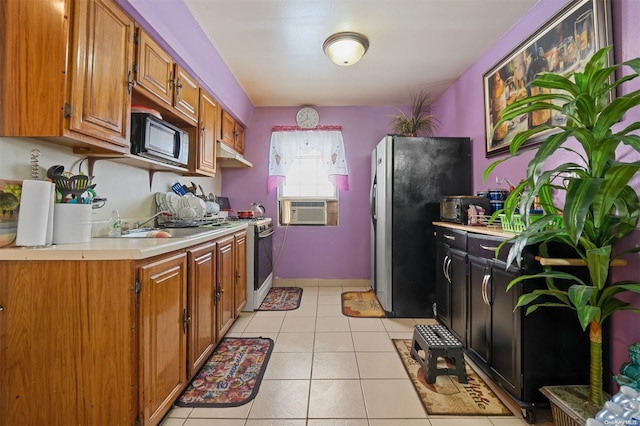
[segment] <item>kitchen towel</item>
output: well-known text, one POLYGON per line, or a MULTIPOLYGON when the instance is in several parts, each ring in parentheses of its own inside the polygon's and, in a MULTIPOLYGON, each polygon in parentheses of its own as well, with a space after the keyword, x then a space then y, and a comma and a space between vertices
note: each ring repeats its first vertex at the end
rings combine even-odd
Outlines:
POLYGON ((22 184, 22 190, 16 237, 16 246, 42 247, 51 245, 53 238, 53 210, 55 198, 55 187, 53 183, 46 181, 28 180, 24 180, 22 184))

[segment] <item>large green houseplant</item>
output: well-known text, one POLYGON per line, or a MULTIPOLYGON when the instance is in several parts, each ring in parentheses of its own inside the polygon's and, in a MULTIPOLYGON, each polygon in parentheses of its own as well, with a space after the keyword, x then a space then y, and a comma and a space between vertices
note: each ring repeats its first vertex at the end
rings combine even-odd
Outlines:
MULTIPOLYGON (((506 199, 504 210, 509 219, 518 211, 525 219, 526 229, 512 239, 513 245, 509 252, 508 263, 519 260, 525 245, 539 244, 541 256, 546 257, 549 242, 558 242, 573 247, 588 269, 589 279, 585 281, 558 268, 545 267, 536 275, 522 276, 511 282, 509 289, 521 281, 536 277, 545 279, 546 287, 520 296, 516 307, 527 307, 527 315, 541 307, 565 307, 575 311, 583 330, 589 329, 590 363, 589 405, 596 409, 603 405, 602 325, 614 312, 622 310, 640 311, 618 297, 623 292, 640 293, 640 281, 609 282, 609 270, 612 260, 624 253, 613 250, 618 241, 637 229, 640 207, 639 194, 628 184, 640 168, 640 161, 622 161, 616 157, 616 149, 621 143, 640 153, 640 136, 632 134, 640 129, 640 122, 634 122, 615 132, 613 128, 630 110, 640 104, 640 90, 618 95, 611 101, 611 95, 624 83, 639 76, 640 58, 609 66, 606 62, 612 48, 608 46, 596 52, 585 66, 584 71, 565 76, 554 73, 543 73, 530 84, 543 89, 542 93, 518 100, 503 110, 495 128, 524 114, 550 109, 566 115, 566 124, 544 124, 515 135, 510 146, 510 155, 491 164, 484 173, 485 180, 498 164, 522 153, 524 142, 535 136, 545 135, 526 170, 525 178, 506 199), (573 159, 550 169, 544 164, 560 151, 573 159), (544 209, 543 217, 534 221, 528 216, 535 199, 544 209), (624 65, 633 72, 616 80, 613 73, 624 65), (567 291, 562 289, 555 280, 571 280, 567 291)), ((626 252, 638 252, 637 248, 626 252)))

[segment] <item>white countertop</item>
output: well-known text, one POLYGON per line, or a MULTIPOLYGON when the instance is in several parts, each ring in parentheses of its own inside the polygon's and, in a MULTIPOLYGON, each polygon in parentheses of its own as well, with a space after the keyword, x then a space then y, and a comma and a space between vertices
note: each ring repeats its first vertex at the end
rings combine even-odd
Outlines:
POLYGON ((237 222, 233 226, 221 227, 212 227, 210 232, 203 232, 191 237, 175 238, 93 238, 90 242, 73 244, 59 244, 44 248, 10 247, 0 249, 0 261, 12 260, 129 260, 144 259, 182 249, 246 229, 248 226, 246 222, 237 222))
POLYGON ((475 233, 505 238, 510 239, 516 236, 518 234, 503 231, 501 228, 491 228, 484 226, 477 226, 463 225, 455 223, 449 222, 433 222, 433 225, 475 233))

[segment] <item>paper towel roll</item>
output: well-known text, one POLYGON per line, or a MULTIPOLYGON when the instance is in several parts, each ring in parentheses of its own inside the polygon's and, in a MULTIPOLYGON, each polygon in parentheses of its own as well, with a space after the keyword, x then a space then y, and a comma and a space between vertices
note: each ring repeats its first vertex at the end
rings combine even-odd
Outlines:
POLYGON ((16 246, 22 246, 39 247, 51 245, 53 234, 53 207, 55 199, 55 187, 53 183, 47 181, 23 180, 21 198, 16 237, 16 246))

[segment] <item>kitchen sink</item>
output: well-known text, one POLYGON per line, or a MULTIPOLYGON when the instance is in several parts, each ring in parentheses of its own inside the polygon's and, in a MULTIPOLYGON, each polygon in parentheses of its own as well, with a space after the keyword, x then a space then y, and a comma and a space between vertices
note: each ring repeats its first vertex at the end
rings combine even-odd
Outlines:
POLYGON ((130 230, 118 236, 103 236, 103 238, 178 238, 185 238, 215 231, 217 228, 203 228, 194 227, 190 228, 176 228, 154 229, 151 228, 135 229, 130 230))

